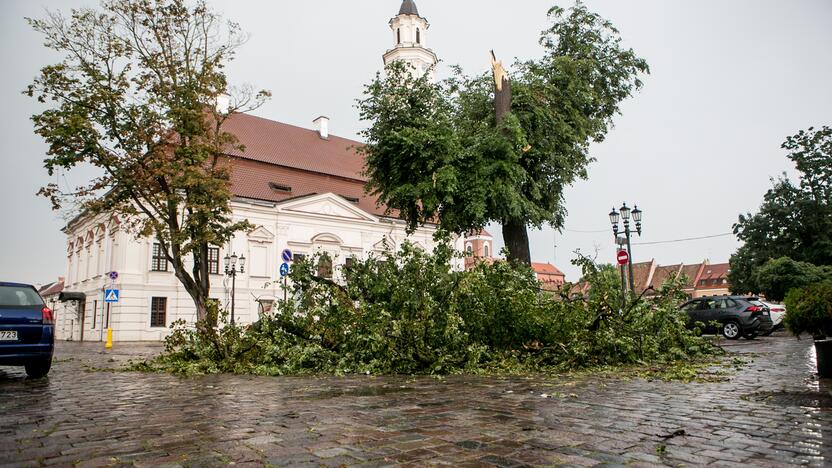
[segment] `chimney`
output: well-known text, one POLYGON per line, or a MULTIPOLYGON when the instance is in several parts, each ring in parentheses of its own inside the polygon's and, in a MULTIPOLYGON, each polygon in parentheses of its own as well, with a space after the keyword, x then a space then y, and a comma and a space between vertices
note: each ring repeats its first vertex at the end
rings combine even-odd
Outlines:
POLYGON ((329 122, 329 118, 325 116, 320 116, 313 121, 314 125, 315 123, 315 128, 318 132, 321 139, 327 140, 329 135, 329 128, 328 130, 329 122))

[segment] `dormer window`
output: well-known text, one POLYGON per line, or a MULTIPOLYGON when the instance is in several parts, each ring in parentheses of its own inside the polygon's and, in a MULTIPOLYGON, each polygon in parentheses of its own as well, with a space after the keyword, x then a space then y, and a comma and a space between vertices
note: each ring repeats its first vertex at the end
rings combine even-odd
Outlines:
POLYGON ((292 187, 284 184, 281 184, 273 182, 269 182, 269 186, 271 189, 276 191, 289 193, 292 191, 292 187))

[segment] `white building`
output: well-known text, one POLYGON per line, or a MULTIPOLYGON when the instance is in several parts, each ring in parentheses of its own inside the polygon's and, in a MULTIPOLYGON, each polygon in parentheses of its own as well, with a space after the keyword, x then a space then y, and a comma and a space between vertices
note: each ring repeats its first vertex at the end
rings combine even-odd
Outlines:
POLYGON ((384 54, 383 58, 385 66, 394 61, 403 61, 409 64, 415 74, 421 76, 427 72, 431 81, 434 76, 432 67, 438 63, 438 59, 435 53, 427 47, 426 35, 430 25, 427 20, 419 15, 417 7, 412 0, 404 0, 402 4, 398 15, 391 19, 389 24, 394 36, 395 46, 384 54))
MULTIPOLYGON (((407 237, 404 223, 376 207, 376 199, 364 194, 363 160, 354 148, 361 143, 329 134, 329 119, 323 116, 314 120, 315 129, 305 129, 245 114, 235 114, 229 119, 226 129, 235 135, 246 148, 245 152, 230 151, 228 155, 233 165, 231 206, 234 221, 247 220, 257 228, 247 233, 238 233, 228 246, 211 251, 211 296, 228 308, 231 300, 230 278, 224 274, 223 257, 232 253, 247 257, 245 272, 236 276, 235 316, 237 323, 250 323, 283 296, 279 273, 282 250, 289 249, 299 256, 327 251, 334 259, 334 276, 351 257, 364 258, 389 246, 396 249, 407 237)), ((192 300, 176 278, 165 257, 151 238, 139 239, 125 229, 117 218, 82 216, 69 223, 64 230, 67 236, 67 265, 64 292, 84 293, 86 300, 69 302, 57 310, 57 338, 105 341, 107 326, 112 328, 114 341, 162 340, 168 333, 170 324, 179 318, 194 323, 196 315, 192 300), (119 303, 107 304, 104 300, 104 288, 120 290, 119 303), (112 281, 106 274, 115 271, 119 275, 112 281)), ((396 47, 384 54, 384 60, 406 60, 417 70, 424 71, 436 62, 436 55, 424 46, 428 22, 419 16, 413 1, 405 0, 398 15, 389 22, 396 35, 396 47)), ((434 226, 424 226, 409 237, 410 241, 429 250, 433 247, 434 226)))

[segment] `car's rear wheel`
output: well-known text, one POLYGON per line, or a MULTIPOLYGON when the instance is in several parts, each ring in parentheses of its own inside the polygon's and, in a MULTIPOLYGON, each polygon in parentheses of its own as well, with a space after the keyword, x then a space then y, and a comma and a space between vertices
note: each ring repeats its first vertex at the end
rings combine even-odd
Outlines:
POLYGON ((47 359, 41 359, 35 360, 29 363, 25 364, 25 370, 28 377, 33 378, 41 378, 47 375, 51 367, 52 358, 51 357, 47 359))
POLYGON ((723 325, 722 332, 723 336, 728 339, 733 340, 739 339, 741 335, 741 328, 739 322, 735 321, 728 321, 723 325))

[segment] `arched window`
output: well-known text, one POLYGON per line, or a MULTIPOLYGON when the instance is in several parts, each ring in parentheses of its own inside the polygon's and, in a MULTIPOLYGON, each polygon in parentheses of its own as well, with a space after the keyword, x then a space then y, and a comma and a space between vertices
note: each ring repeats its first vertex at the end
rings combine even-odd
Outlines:
POLYGON ((401 32, 399 27, 397 30, 397 44, 401 44, 401 32))
POLYGON ((416 40, 417 44, 419 44, 421 43, 420 38, 420 30, 418 27, 416 30, 416 40))
POLYGON ((489 247, 487 243, 485 244, 484 245, 484 257, 489 257, 489 247))
POLYGON ((472 255, 473 253, 473 248, 471 244, 467 244, 466 248, 466 252, 468 255, 472 255))

